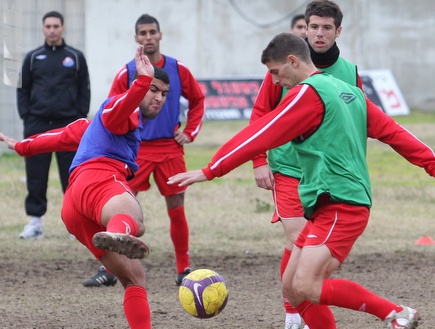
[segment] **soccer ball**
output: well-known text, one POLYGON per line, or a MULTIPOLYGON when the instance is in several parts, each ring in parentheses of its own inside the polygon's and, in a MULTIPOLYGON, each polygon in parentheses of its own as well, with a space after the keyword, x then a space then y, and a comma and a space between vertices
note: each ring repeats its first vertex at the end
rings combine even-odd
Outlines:
POLYGON ((193 271, 183 279, 179 289, 179 299, 184 310, 191 315, 202 319, 214 317, 220 313, 225 307, 228 300, 229 292, 223 277, 213 270, 207 269, 199 269, 193 271))

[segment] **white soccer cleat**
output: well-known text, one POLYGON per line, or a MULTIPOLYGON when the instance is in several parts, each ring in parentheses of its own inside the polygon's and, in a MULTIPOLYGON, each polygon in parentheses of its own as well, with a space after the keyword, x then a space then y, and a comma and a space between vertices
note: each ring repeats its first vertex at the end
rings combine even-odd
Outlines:
POLYGON ((403 310, 399 312, 393 311, 385 320, 388 326, 388 329, 414 329, 418 327, 418 322, 420 318, 419 314, 416 310, 406 306, 402 306, 403 310))
POLYGON ((302 324, 300 323, 296 323, 292 321, 289 321, 285 323, 285 325, 284 329, 302 329, 302 324))

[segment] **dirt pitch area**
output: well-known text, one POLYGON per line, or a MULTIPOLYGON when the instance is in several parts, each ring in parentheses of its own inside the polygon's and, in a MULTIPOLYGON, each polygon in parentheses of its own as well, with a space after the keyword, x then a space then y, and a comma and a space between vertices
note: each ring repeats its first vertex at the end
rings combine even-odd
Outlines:
MULTIPOLYGON (((86 274, 95 272, 97 263, 89 258, 81 261, 56 259, 42 261, 37 259, 21 261, 16 258, 2 260, 0 267, 1 289, 0 328, 128 328, 122 309, 122 289, 119 283, 114 287, 86 288, 80 284, 86 274)), ((171 254, 159 253, 143 262, 148 274, 149 285, 148 289, 153 319, 153 328, 168 329, 172 328, 203 329, 233 328, 248 329, 257 328, 272 329, 282 329, 284 315, 280 300, 278 276, 279 255, 241 253, 237 254, 199 254, 192 257, 196 268, 212 268, 225 277, 230 290, 230 298, 225 310, 218 316, 212 319, 200 320, 192 317, 183 311, 177 299, 178 290, 174 283, 173 258, 171 254)), ((433 246, 421 246, 410 252, 379 253, 350 256, 345 264, 337 273, 336 277, 345 277, 359 282, 380 294, 400 303, 416 307, 424 318, 419 328, 432 329, 435 306, 434 275, 435 270, 433 246)), ((370 315, 334 308, 338 329, 387 328, 383 323, 370 315)))

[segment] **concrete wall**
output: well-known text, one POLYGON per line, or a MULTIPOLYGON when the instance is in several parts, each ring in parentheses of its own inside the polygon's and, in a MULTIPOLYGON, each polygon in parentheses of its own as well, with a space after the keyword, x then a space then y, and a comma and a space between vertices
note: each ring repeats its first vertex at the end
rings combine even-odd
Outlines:
MULTIPOLYGON (((2 0, 0 8, 2 23, 0 27, 3 37, 3 45, 0 49, 1 56, 0 67, 3 77, 3 83, 0 83, 0 131, 13 137, 18 139, 22 139, 22 122, 18 115, 16 105, 16 88, 8 82, 8 74, 13 77, 12 66, 17 67, 19 72, 22 60, 27 52, 43 44, 44 40, 42 29, 42 18, 45 13, 52 10, 56 10, 64 14, 65 22, 65 31, 64 36, 67 43, 81 50, 85 51, 85 43, 84 4, 85 0, 75 0, 71 1, 63 0, 2 0), (10 31, 14 31, 12 38, 10 31), (5 70, 9 73, 5 74, 5 70)), ((4 143, 0 143, 0 154, 6 150, 4 143)))
MULTIPOLYGON (((220 77, 262 77, 266 69, 260 62, 261 51, 275 34, 288 30, 290 18, 295 14, 303 12, 308 0, 298 0, 152 0, 2 0, 2 18, 6 8, 12 4, 22 4, 23 11, 22 36, 22 53, 26 52, 42 43, 41 18, 46 11, 55 9, 65 13, 66 42, 84 51, 90 69, 92 94, 91 111, 95 112, 106 96, 116 71, 132 57, 136 46, 134 42, 134 22, 143 13, 149 13, 160 21, 163 38, 161 45, 162 52, 182 60, 197 78, 220 77)), ((435 30, 435 2, 430 0, 409 1, 401 0, 336 0, 344 14, 342 35, 337 41, 343 56, 358 65, 360 69, 391 69, 409 106, 435 110, 434 84, 432 78, 435 74, 435 47, 432 41, 435 30)), ((21 138, 21 122, 16 114, 15 89, 2 84, 0 88, 0 130, 21 138)))

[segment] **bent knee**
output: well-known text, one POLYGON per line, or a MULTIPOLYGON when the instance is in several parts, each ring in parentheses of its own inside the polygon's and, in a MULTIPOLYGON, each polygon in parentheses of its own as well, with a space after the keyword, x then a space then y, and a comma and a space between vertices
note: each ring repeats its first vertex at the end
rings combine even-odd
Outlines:
POLYGON ((294 293, 301 297, 302 298, 312 302, 317 303, 319 300, 321 291, 321 287, 322 283, 315 282, 315 280, 311 280, 305 277, 296 277, 293 281, 292 290, 293 288, 294 293))

